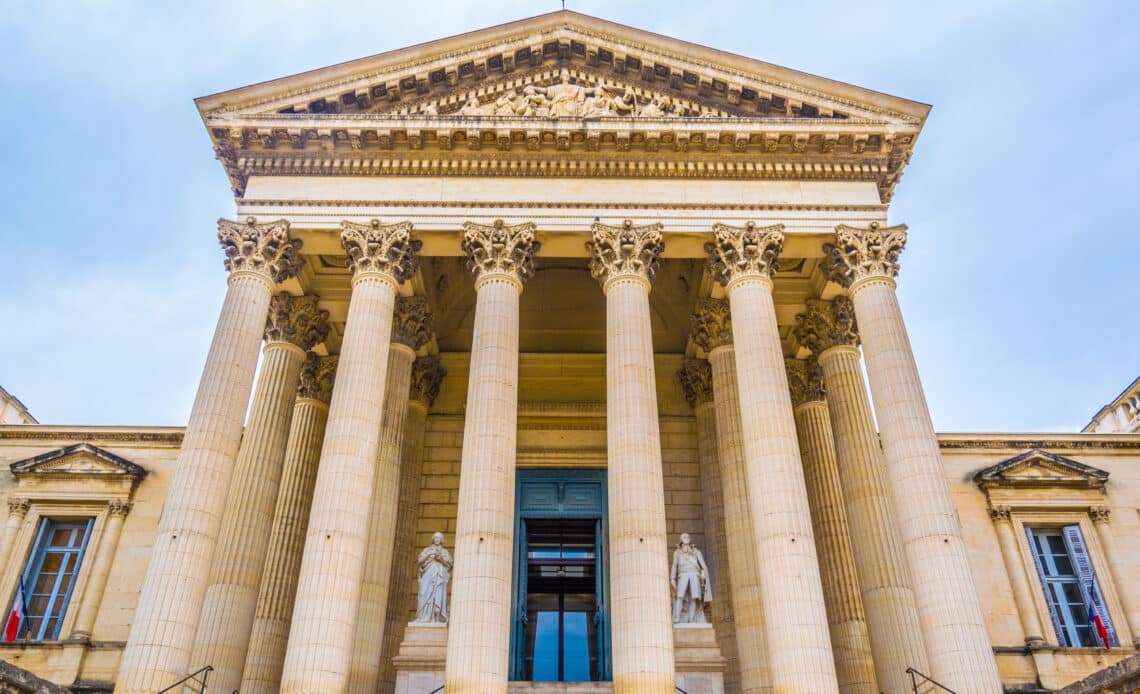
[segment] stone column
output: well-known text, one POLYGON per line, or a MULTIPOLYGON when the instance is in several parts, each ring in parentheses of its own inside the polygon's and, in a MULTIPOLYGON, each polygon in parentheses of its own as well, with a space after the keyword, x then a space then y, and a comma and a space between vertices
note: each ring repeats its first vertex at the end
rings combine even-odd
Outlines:
POLYGON ((14 497, 8 499, 9 514, 0 540, 0 565, 6 565, 14 543, 15 538, 19 531, 30 508, 30 500, 22 498, 14 497))
POLYGON ((338 365, 337 384, 332 394, 325 438, 318 470, 282 678, 281 691, 297 693, 344 691, 348 675, 355 621, 368 542, 368 522, 377 455, 394 306, 398 287, 414 274, 419 243, 411 239, 411 223, 382 225, 374 219, 370 225, 343 222, 341 238, 353 271, 352 290, 338 365))
POLYGON ((84 592, 72 633, 72 639, 89 640, 101 603, 110 574, 114 558, 119 542, 124 522, 132 506, 131 501, 116 499, 109 502, 107 517, 91 571, 89 582, 84 592))
POLYGON ((281 292, 272 299, 265 327, 266 344, 245 430, 235 465, 191 662, 191 669, 212 665, 211 685, 220 691, 231 692, 240 686, 270 537, 287 442, 302 365, 307 351, 328 337, 328 313, 318 308, 318 296, 293 297, 281 292))
POLYGON ((850 530, 852 548, 879 686, 889 694, 910 690, 910 680, 905 671, 908 666, 928 673, 926 653, 908 567, 899 532, 893 496, 860 365, 854 308, 849 298, 840 296, 830 302, 809 298, 806 312, 798 317, 795 332, 798 342, 816 355, 824 376, 827 406, 834 433, 842 497, 850 530))
POLYGON ((767 641, 754 532, 745 465, 735 355, 732 339, 732 326, 727 300, 701 299, 692 318, 692 340, 707 354, 712 371, 718 448, 721 470, 728 567, 737 650, 742 656, 739 660, 741 691, 746 694, 771 691, 767 641))
POLYGON ((752 223, 742 228, 714 225, 715 241, 707 244, 713 277, 725 286, 731 308, 747 479, 755 531, 763 602, 773 691, 838 691, 809 507, 797 440, 772 292, 772 278, 783 241, 782 224, 757 229, 752 223))
POLYGON ((539 246, 531 223, 508 226, 499 219, 491 226, 466 222, 462 246, 475 279, 476 304, 461 461, 453 582, 445 679, 448 694, 504 694, 507 690, 510 627, 516 457, 519 326, 519 296, 526 280, 533 274, 533 256, 539 246))
POLYGON ((835 443, 826 405, 821 370, 814 358, 809 360, 787 359, 786 364, 809 502, 812 510, 813 530, 818 550, 824 597, 826 603, 839 688, 841 692, 875 694, 879 692, 849 534, 835 450, 835 443))
POLYGON ((317 470, 338 357, 319 357, 310 351, 302 367, 281 476, 281 480, 249 644, 240 691, 244 694, 273 694, 279 691, 282 671, 317 470))
POLYGON ((675 694, 675 673, 669 587, 669 556, 665 517, 663 476, 652 337, 648 296, 663 248, 660 224, 636 227, 627 219, 622 226, 592 225, 591 273, 601 283, 606 299, 606 344, 609 549, 614 693, 675 694))
POLYGON ((190 656, 239 444, 273 286, 297 273, 300 241, 288 239, 288 224, 284 220, 258 225, 251 216, 244 225, 220 219, 218 236, 226 255, 225 267, 230 273, 227 292, 166 497, 153 548, 118 675, 116 692, 150 694, 188 675, 190 656))
POLYGON ((1029 580, 1021 560, 1021 554, 1012 524, 1010 507, 998 505, 988 509, 994 524, 1007 574, 1009 577, 1016 607, 1022 623, 1026 645, 1031 649, 1039 648, 1046 645, 1042 627, 1032 595, 1029 580))
POLYGON ((738 691, 740 687, 738 656, 732 618, 732 595, 728 587, 729 560, 725 533, 721 467, 718 451, 718 437, 713 389, 712 369, 707 361, 699 359, 686 359, 678 375, 686 399, 695 411, 697 428, 698 458, 700 466, 703 515, 706 542, 711 550, 705 557, 710 572, 715 596, 711 606, 711 617, 722 654, 727 661, 725 668, 725 687, 727 691, 738 691))
POLYGON ((419 357, 413 364, 407 418, 401 454, 399 508, 404 511, 398 515, 395 534, 393 559, 383 644, 380 692, 392 691, 395 685, 395 671, 392 660, 397 654, 415 606, 418 584, 416 572, 414 537, 422 475, 425 435, 428 411, 437 396, 447 371, 442 367, 439 355, 419 357))
POLYGON ((830 279, 849 289, 854 304, 889 476, 892 486, 902 539, 913 582, 932 678, 959 692, 1001 692, 1001 683, 952 497, 949 490, 939 448, 895 290, 899 256, 906 242, 905 226, 883 228, 873 223, 867 230, 838 225, 835 243, 824 245, 830 261, 824 265, 830 279))
MULTIPOLYGON (((394 319, 382 418, 368 530, 369 540, 356 619, 347 692, 354 694, 365 694, 377 691, 383 653, 384 629, 392 569, 397 517, 400 510, 400 459, 408 410, 412 368, 417 352, 432 339, 432 317, 424 297, 402 297, 397 300, 394 319)), ((402 514, 415 516, 415 509, 404 508, 402 514)))
POLYGON ((1110 509, 1106 506, 1097 506, 1090 509, 1090 515, 1096 529, 1100 543, 1114 580, 1126 618, 1125 624, 1118 619, 1116 626, 1117 633, 1129 633, 1134 647, 1140 647, 1140 615, 1137 611, 1137 602, 1135 594, 1137 581, 1129 579, 1129 568, 1120 563, 1110 524, 1110 509))

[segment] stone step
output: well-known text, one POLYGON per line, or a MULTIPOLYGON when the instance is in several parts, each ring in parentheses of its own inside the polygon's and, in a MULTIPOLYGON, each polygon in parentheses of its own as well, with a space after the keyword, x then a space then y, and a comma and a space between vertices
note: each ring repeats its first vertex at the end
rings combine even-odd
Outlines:
POLYGON ((508 694, 613 694, 613 682, 516 682, 509 682, 508 694))

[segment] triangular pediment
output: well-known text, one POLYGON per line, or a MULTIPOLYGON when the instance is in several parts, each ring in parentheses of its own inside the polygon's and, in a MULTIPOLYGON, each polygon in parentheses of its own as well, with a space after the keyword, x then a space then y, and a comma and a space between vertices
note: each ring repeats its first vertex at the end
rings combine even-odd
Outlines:
POLYGON ((1109 473, 1062 456, 1038 449, 1034 449, 982 470, 975 475, 975 481, 982 486, 1059 486, 1102 487, 1108 478, 1109 473))
POLYGON ((119 456, 87 443, 81 443, 52 451, 30 458, 12 463, 9 470, 18 477, 30 475, 127 476, 139 481, 147 475, 146 470, 140 466, 119 456))

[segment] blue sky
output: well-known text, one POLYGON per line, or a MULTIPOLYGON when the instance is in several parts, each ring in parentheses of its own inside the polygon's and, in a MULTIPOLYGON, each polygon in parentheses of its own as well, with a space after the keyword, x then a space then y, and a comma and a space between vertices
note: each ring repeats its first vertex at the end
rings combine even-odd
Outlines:
MULTIPOLYGON (((1140 2, 828 2, 567 0, 570 9, 935 105, 892 206, 891 221, 910 225, 910 243, 903 257, 899 292, 936 426, 941 431, 1075 431, 1136 376, 1140 326, 1136 316, 1140 134, 1140 2)), ((213 222, 234 212, 228 185, 191 101, 195 97, 557 9, 559 2, 384 2, 9 0, 0 16, 0 84, 7 104, 0 110, 2 210, 0 217, 0 317, 0 384, 21 399, 43 424, 181 425, 187 418, 224 290, 225 278, 213 222)))

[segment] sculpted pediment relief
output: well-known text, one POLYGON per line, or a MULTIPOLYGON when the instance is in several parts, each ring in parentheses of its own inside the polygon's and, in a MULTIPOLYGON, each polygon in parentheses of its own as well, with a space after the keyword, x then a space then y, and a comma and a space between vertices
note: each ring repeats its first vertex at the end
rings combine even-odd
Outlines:
POLYGON ((29 475, 60 475, 123 476, 130 477, 137 481, 142 479, 148 474, 144 468, 119 456, 87 443, 81 443, 52 451, 30 458, 12 463, 10 469, 17 478, 29 475))
POLYGON ((982 470, 975 475, 975 481, 982 487, 1048 486, 1083 487, 1102 488, 1108 479, 1109 473, 1062 456, 1035 449, 1024 453, 982 470))

